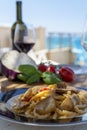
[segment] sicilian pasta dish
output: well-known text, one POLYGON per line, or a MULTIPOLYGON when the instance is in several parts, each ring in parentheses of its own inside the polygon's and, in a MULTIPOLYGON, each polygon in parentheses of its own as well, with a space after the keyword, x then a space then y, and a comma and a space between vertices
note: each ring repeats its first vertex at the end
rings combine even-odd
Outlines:
POLYGON ((11 110, 17 114, 22 114, 28 118, 44 119, 48 120, 53 119, 55 120, 69 118, 73 118, 77 116, 79 116, 87 112, 87 92, 83 90, 79 90, 75 88, 66 86, 66 84, 64 83, 61 83, 57 84, 49 85, 46 87, 36 86, 28 89, 25 93, 19 96, 14 102, 14 104, 11 110))

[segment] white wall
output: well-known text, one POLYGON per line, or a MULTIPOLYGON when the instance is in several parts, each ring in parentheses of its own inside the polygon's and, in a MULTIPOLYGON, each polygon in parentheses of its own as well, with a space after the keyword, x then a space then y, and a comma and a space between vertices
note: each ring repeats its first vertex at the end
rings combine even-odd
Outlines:
POLYGON ((45 34, 46 29, 43 27, 37 27, 36 29, 35 27, 36 35, 36 44, 33 49, 36 51, 37 51, 41 50, 46 49, 46 34, 45 36, 46 32, 45 34))
POLYGON ((9 27, 4 27, 0 26, 0 47, 11 47, 11 31, 9 27))

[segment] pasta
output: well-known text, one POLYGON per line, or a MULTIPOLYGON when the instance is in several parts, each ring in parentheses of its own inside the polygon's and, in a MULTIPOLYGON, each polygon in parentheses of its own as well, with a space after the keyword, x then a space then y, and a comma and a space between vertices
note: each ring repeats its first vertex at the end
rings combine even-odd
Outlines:
POLYGON ((49 85, 46 87, 42 87, 38 86, 31 88, 30 88, 15 101, 12 110, 14 112, 17 114, 22 114, 28 118, 44 119, 48 120, 53 119, 57 120, 60 119, 73 118, 77 116, 79 116, 87 112, 87 92, 83 90, 78 90, 75 88, 66 86, 65 88, 65 83, 61 83, 61 84, 57 84, 49 85), (62 88, 61 86, 62 85, 62 88))

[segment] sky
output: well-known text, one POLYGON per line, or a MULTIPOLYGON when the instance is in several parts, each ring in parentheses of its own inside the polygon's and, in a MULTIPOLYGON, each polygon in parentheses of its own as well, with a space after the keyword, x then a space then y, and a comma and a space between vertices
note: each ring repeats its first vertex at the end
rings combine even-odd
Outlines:
MULTIPOLYGON (((38 26, 46 27, 47 32, 82 32, 83 25, 87 14, 87 0, 21 0, 23 4, 22 9, 23 21, 26 23, 33 24, 35 28, 36 27, 40 27, 38 26)), ((0 26, 4 25, 6 26, 10 26, 11 28, 12 24, 16 21, 16 0, 0 0, 0 26)))

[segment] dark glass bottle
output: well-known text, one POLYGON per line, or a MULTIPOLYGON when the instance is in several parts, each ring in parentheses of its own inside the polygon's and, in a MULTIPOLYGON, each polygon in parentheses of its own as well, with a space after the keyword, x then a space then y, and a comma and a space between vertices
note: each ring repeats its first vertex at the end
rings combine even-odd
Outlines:
POLYGON ((14 44, 14 35, 17 23, 18 24, 20 24, 20 31, 23 30, 21 31, 26 30, 27 30, 27 28, 25 24, 22 20, 22 1, 16 1, 16 22, 12 25, 11 29, 11 33, 12 43, 12 49, 17 50, 17 49, 14 44))

